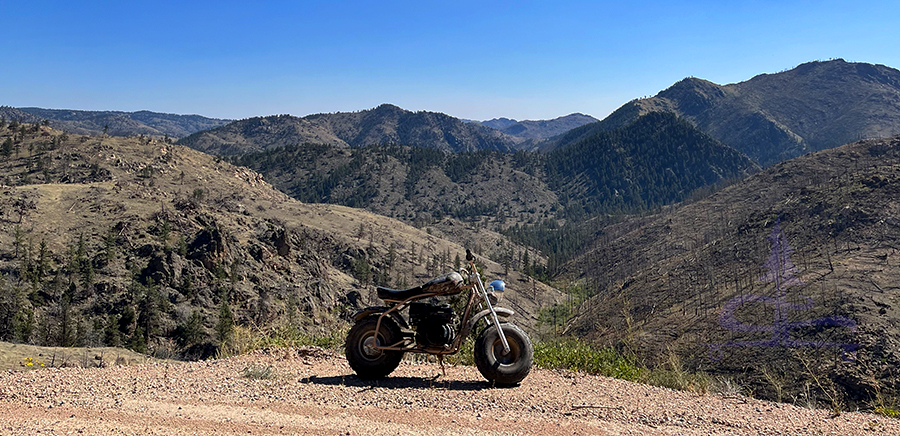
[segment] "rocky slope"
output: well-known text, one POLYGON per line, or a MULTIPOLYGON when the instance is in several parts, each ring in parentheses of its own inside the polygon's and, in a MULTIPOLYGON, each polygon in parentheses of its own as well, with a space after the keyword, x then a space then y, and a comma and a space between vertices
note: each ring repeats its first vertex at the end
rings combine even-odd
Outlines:
POLYGON ((634 352, 651 362, 668 365, 673 358, 692 369, 732 377, 764 397, 792 400, 810 396, 861 405, 881 395, 896 396, 900 393, 895 371, 900 362, 900 321, 900 293, 894 279, 900 272, 896 246, 900 236, 897 195, 900 190, 900 138, 861 141, 784 162, 695 203, 668 208, 658 215, 629 219, 597 233, 593 248, 567 267, 570 277, 594 289, 597 295, 582 306, 568 327, 571 333, 634 352))
MULTIPOLYGON (((389 218, 342 206, 301 203, 272 188, 259 174, 187 148, 152 139, 79 136, 29 124, 25 136, 0 128, 0 143, 14 143, 9 157, 0 157, 3 178, 0 190, 0 290, 0 333, 2 339, 51 345, 122 345, 162 354, 188 351, 201 354, 225 340, 222 332, 232 323, 254 328, 287 324, 308 333, 325 334, 342 327, 343 320, 356 307, 374 302, 374 283, 396 286, 415 285, 451 268, 453 256, 465 252, 465 248, 389 218)), ((557 291, 512 272, 504 278, 510 283, 509 301, 521 324, 534 329, 540 307, 557 301, 557 291)), ((504 271, 479 253, 489 277, 504 271)))

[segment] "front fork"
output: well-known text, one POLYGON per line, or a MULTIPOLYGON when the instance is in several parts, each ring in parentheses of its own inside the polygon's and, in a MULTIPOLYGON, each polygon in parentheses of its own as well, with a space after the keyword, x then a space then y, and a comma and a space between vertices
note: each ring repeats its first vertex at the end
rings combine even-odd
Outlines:
POLYGON ((475 282, 478 290, 487 306, 490 311, 492 321, 497 329, 504 349, 504 354, 508 354, 511 350, 508 342, 502 330, 498 316, 490 301, 490 299, 484 287, 479 273, 478 273, 476 269, 474 274, 476 278, 475 282))

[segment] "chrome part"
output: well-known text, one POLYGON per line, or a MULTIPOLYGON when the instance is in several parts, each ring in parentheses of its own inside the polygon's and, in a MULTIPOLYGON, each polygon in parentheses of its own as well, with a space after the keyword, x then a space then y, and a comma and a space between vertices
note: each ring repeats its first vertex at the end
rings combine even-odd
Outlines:
POLYGON ((374 335, 367 338, 363 341, 362 348, 363 353, 367 356, 371 357, 375 357, 381 354, 381 352, 378 348, 378 341, 375 335, 374 335))
POLYGON ((484 287, 480 275, 477 270, 473 272, 475 285, 491 313, 492 321, 498 330, 505 354, 510 352, 510 347, 505 335, 502 330, 497 314, 484 287))

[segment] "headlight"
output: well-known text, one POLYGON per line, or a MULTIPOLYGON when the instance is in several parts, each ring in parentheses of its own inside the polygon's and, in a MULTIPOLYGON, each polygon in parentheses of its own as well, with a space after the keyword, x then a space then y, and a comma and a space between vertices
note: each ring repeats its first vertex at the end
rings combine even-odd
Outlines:
POLYGON ((501 298, 505 289, 505 283, 501 280, 493 280, 487 287, 487 293, 491 303, 493 305, 497 304, 501 298))

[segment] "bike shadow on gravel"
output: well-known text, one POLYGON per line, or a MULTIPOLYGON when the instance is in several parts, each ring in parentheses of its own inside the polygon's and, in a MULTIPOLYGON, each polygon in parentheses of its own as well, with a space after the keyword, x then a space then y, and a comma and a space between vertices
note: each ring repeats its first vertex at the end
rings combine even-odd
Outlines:
POLYGON ((355 375, 348 375, 323 377, 313 376, 301 378, 298 382, 322 385, 356 387, 368 389, 380 388, 395 389, 439 389, 461 391, 474 391, 493 388, 493 385, 486 381, 460 380, 441 380, 439 375, 432 378, 422 377, 389 377, 374 380, 362 379, 355 375))

